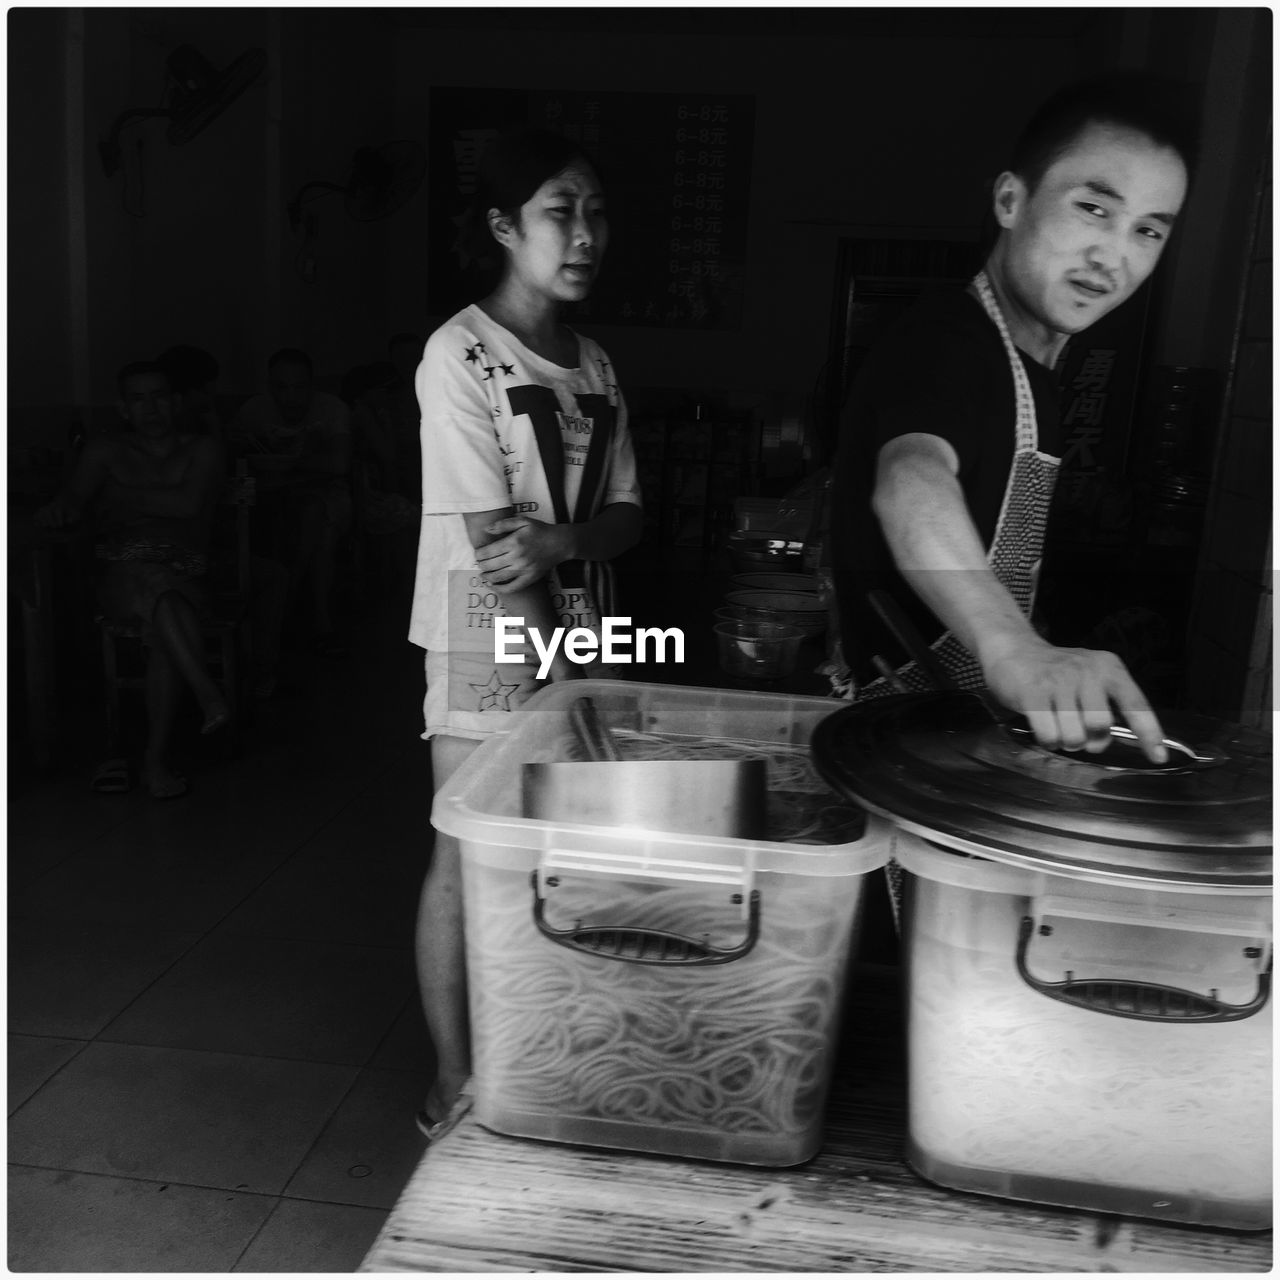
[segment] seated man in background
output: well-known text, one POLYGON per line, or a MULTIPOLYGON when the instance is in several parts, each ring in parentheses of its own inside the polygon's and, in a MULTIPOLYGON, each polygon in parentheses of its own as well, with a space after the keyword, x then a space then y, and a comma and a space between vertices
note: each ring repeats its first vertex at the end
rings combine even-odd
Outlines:
MULTIPOLYGON (((270 698, 278 690, 283 627, 289 587, 289 572, 279 560, 251 553, 249 560, 249 607, 251 616, 252 674, 250 689, 256 698, 270 698)), ((157 357, 157 364, 167 373, 174 397, 176 420, 180 429, 226 441, 226 429, 216 404, 216 383, 221 369, 215 357, 207 351, 190 345, 174 345, 157 357)), ((234 556, 234 548, 215 549, 234 556)))
MULTIPOLYGON (((366 589, 408 589, 412 584, 420 524, 421 480, 419 473, 410 497, 405 482, 406 452, 403 440, 405 421, 400 399, 400 374, 389 360, 352 369, 344 379, 342 395, 351 412, 353 468, 352 482, 356 524, 361 540, 366 573, 366 589)), ((408 390, 413 403, 412 471, 420 472, 417 436, 416 394, 411 383, 408 390)))
POLYGON ((225 478, 224 451, 216 438, 174 430, 172 395, 168 377, 156 363, 134 363, 121 368, 117 378, 120 412, 131 429, 87 438, 64 490, 36 514, 36 522, 51 528, 78 522, 87 512, 96 516, 95 558, 104 563, 98 594, 105 617, 118 625, 140 628, 147 652, 146 683, 148 734, 141 779, 154 798, 173 798, 186 792, 187 782, 172 766, 171 739, 183 686, 194 692, 203 713, 202 733, 210 733, 230 722, 229 704, 207 669, 200 623, 208 607, 206 576, 213 513, 225 478))
POLYGON ((228 434, 232 450, 249 459, 251 469, 261 477, 259 495, 280 498, 281 552, 295 587, 305 592, 312 626, 311 642, 318 653, 339 658, 347 652, 334 634, 333 593, 338 544, 351 524, 350 466, 351 459, 349 410, 339 397, 315 389, 311 359, 299 349, 281 349, 268 360, 268 393, 249 398, 232 420, 228 434))

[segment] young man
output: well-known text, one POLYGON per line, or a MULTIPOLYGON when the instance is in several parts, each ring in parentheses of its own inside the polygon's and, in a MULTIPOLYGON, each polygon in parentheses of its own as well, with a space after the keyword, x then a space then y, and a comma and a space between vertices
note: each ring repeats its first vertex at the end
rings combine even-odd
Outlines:
POLYGON ((170 746, 180 692, 185 684, 195 694, 204 714, 202 732, 210 733, 230 721, 228 702, 207 671, 199 620, 207 605, 204 579, 213 513, 225 475, 223 452, 216 438, 174 432, 171 388, 166 373, 155 363, 127 364, 118 374, 119 408, 130 429, 87 439, 66 488, 37 514, 37 522, 53 528, 75 523, 91 509, 98 519, 94 556, 105 564, 98 591, 105 616, 120 624, 140 627, 147 648, 146 693, 149 727, 141 780, 155 798, 172 798, 185 793, 187 782, 172 766, 170 746))
POLYGON ((1031 121, 993 191, 998 237, 982 273, 963 291, 940 294, 920 302, 873 353, 853 387, 845 412, 833 486, 832 550, 850 697, 861 698, 930 685, 883 622, 870 594, 887 593, 961 688, 987 687, 1003 705, 1026 716, 1039 742, 1050 748, 1102 751, 1118 711, 1154 762, 1165 759, 1162 728, 1119 658, 1100 651, 1054 647, 1037 634, 1029 620, 1058 458, 1058 389, 1052 371, 1067 341, 1129 298, 1155 268, 1185 198, 1195 133, 1182 108, 1189 91, 1136 75, 1116 74, 1069 87, 1048 101, 1031 121))
POLYGON ((305 591, 310 614, 313 648, 327 657, 345 657, 346 650, 335 634, 332 602, 338 543, 351 525, 351 445, 349 409, 337 396, 315 389, 311 359, 301 350, 281 349, 268 362, 268 393, 249 398, 230 423, 229 438, 235 452, 249 456, 250 466, 268 477, 258 491, 264 500, 273 492, 279 501, 285 545, 279 550, 295 586, 305 591))

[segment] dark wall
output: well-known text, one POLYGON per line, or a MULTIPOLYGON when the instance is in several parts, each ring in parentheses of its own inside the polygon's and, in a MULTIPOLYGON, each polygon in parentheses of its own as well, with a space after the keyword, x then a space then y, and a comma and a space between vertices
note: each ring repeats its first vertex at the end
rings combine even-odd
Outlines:
MULTIPOLYGON (((596 11, 579 11, 572 23, 526 18, 515 35, 503 36, 486 17, 445 20, 424 14, 395 41, 399 120, 405 128, 427 128, 432 85, 595 88, 637 92, 750 94, 755 98, 755 141, 748 238, 746 315, 740 332, 597 327, 593 331, 611 353, 626 382, 734 390, 746 399, 774 400, 811 385, 825 357, 836 240, 848 230, 911 227, 974 232, 984 210, 987 181, 998 173, 1025 104, 1091 66, 1100 47, 1091 14, 1016 15, 1001 22, 944 10, 917 12, 907 20, 884 11, 795 11, 783 18, 729 10, 685 22, 677 14, 613 27, 596 11)), ((401 219, 393 229, 396 260, 408 268, 391 281, 393 311, 410 312, 426 268, 423 228, 401 219)))
POLYGON ((916 227, 922 235, 972 231, 983 213, 987 190, 1030 103, 1066 79, 1101 66, 1160 64, 1211 85, 1211 168, 1166 274, 1160 356, 1167 362, 1225 364, 1242 234, 1248 184, 1241 123, 1260 116, 1241 67, 1265 33, 1255 10, 982 10, 601 10, 111 9, 10 11, 10 406, 23 409, 22 428, 39 431, 77 405, 109 402, 114 368, 178 340, 210 347, 224 364, 223 390, 244 394, 258 387, 266 354, 283 343, 308 346, 325 375, 380 357, 390 332, 432 327, 425 305, 427 240, 451 230, 428 225, 425 188, 388 220, 355 223, 336 194, 311 204, 314 236, 293 233, 285 204, 309 180, 345 182, 356 147, 403 137, 426 139, 431 85, 512 86, 747 93, 757 101, 748 241, 748 292, 742 329, 729 332, 598 329, 629 384, 723 389, 769 416, 795 411, 825 360, 836 245, 842 235, 916 227), (193 43, 218 67, 253 45, 269 51, 268 74, 188 145, 169 146, 162 121, 145 121, 125 131, 125 171, 107 179, 97 156, 98 140, 125 107, 158 105, 165 87, 164 57, 178 43, 193 43))
POLYGON ((11 394, 16 391, 25 403, 58 403, 72 400, 70 277, 66 149, 68 103, 64 68, 69 55, 67 25, 62 14, 10 11, 8 31, 8 216, 9 362, 11 394))
POLYGON ((387 265, 385 227, 351 221, 338 194, 315 202, 317 235, 306 244, 290 228, 285 205, 306 181, 346 182, 356 147, 387 141, 394 85, 386 72, 390 57, 387 27, 359 11, 26 9, 10 11, 10 406, 24 408, 23 424, 37 434, 78 406, 110 402, 115 368, 181 341, 208 348, 220 359, 223 390, 244 395, 260 385, 269 351, 286 344, 310 348, 322 373, 337 377, 349 364, 378 358, 384 353, 387 265), (268 72, 195 137, 181 146, 168 143, 164 119, 136 120, 120 132, 121 168, 108 177, 99 156, 99 143, 126 108, 162 106, 166 93, 166 56, 179 44, 192 44, 219 69, 252 47, 269 53, 268 72))

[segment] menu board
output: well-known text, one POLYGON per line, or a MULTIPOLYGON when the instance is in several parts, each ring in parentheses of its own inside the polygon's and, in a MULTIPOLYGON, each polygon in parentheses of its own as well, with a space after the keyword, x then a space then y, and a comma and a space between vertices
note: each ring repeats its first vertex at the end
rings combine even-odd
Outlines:
POLYGON ((755 99, 731 95, 435 88, 430 92, 430 216, 428 262, 428 306, 435 314, 450 314, 476 298, 484 286, 455 240, 461 216, 474 189, 477 160, 485 143, 501 130, 525 125, 553 129, 580 142, 598 166, 606 195, 610 238, 601 273, 589 299, 575 308, 574 316, 599 323, 736 331, 742 324, 755 99))

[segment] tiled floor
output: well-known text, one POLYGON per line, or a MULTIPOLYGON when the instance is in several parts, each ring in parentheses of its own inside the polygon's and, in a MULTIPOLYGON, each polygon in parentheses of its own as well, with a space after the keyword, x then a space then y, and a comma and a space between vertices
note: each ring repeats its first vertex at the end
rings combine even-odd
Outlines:
MULTIPOLYGON (((80 762, 11 781, 9 812, 9 1267, 16 1271, 351 1272, 357 1267, 425 1147, 412 1121, 432 1064, 415 990, 411 946, 414 913, 429 846, 430 756, 420 734, 421 654, 404 640, 406 606, 387 603, 357 621, 350 661, 303 660, 299 696, 262 707, 236 758, 189 740, 192 790, 178 802, 91 792, 80 762)), ((86 716, 91 739, 102 718, 86 716)))

